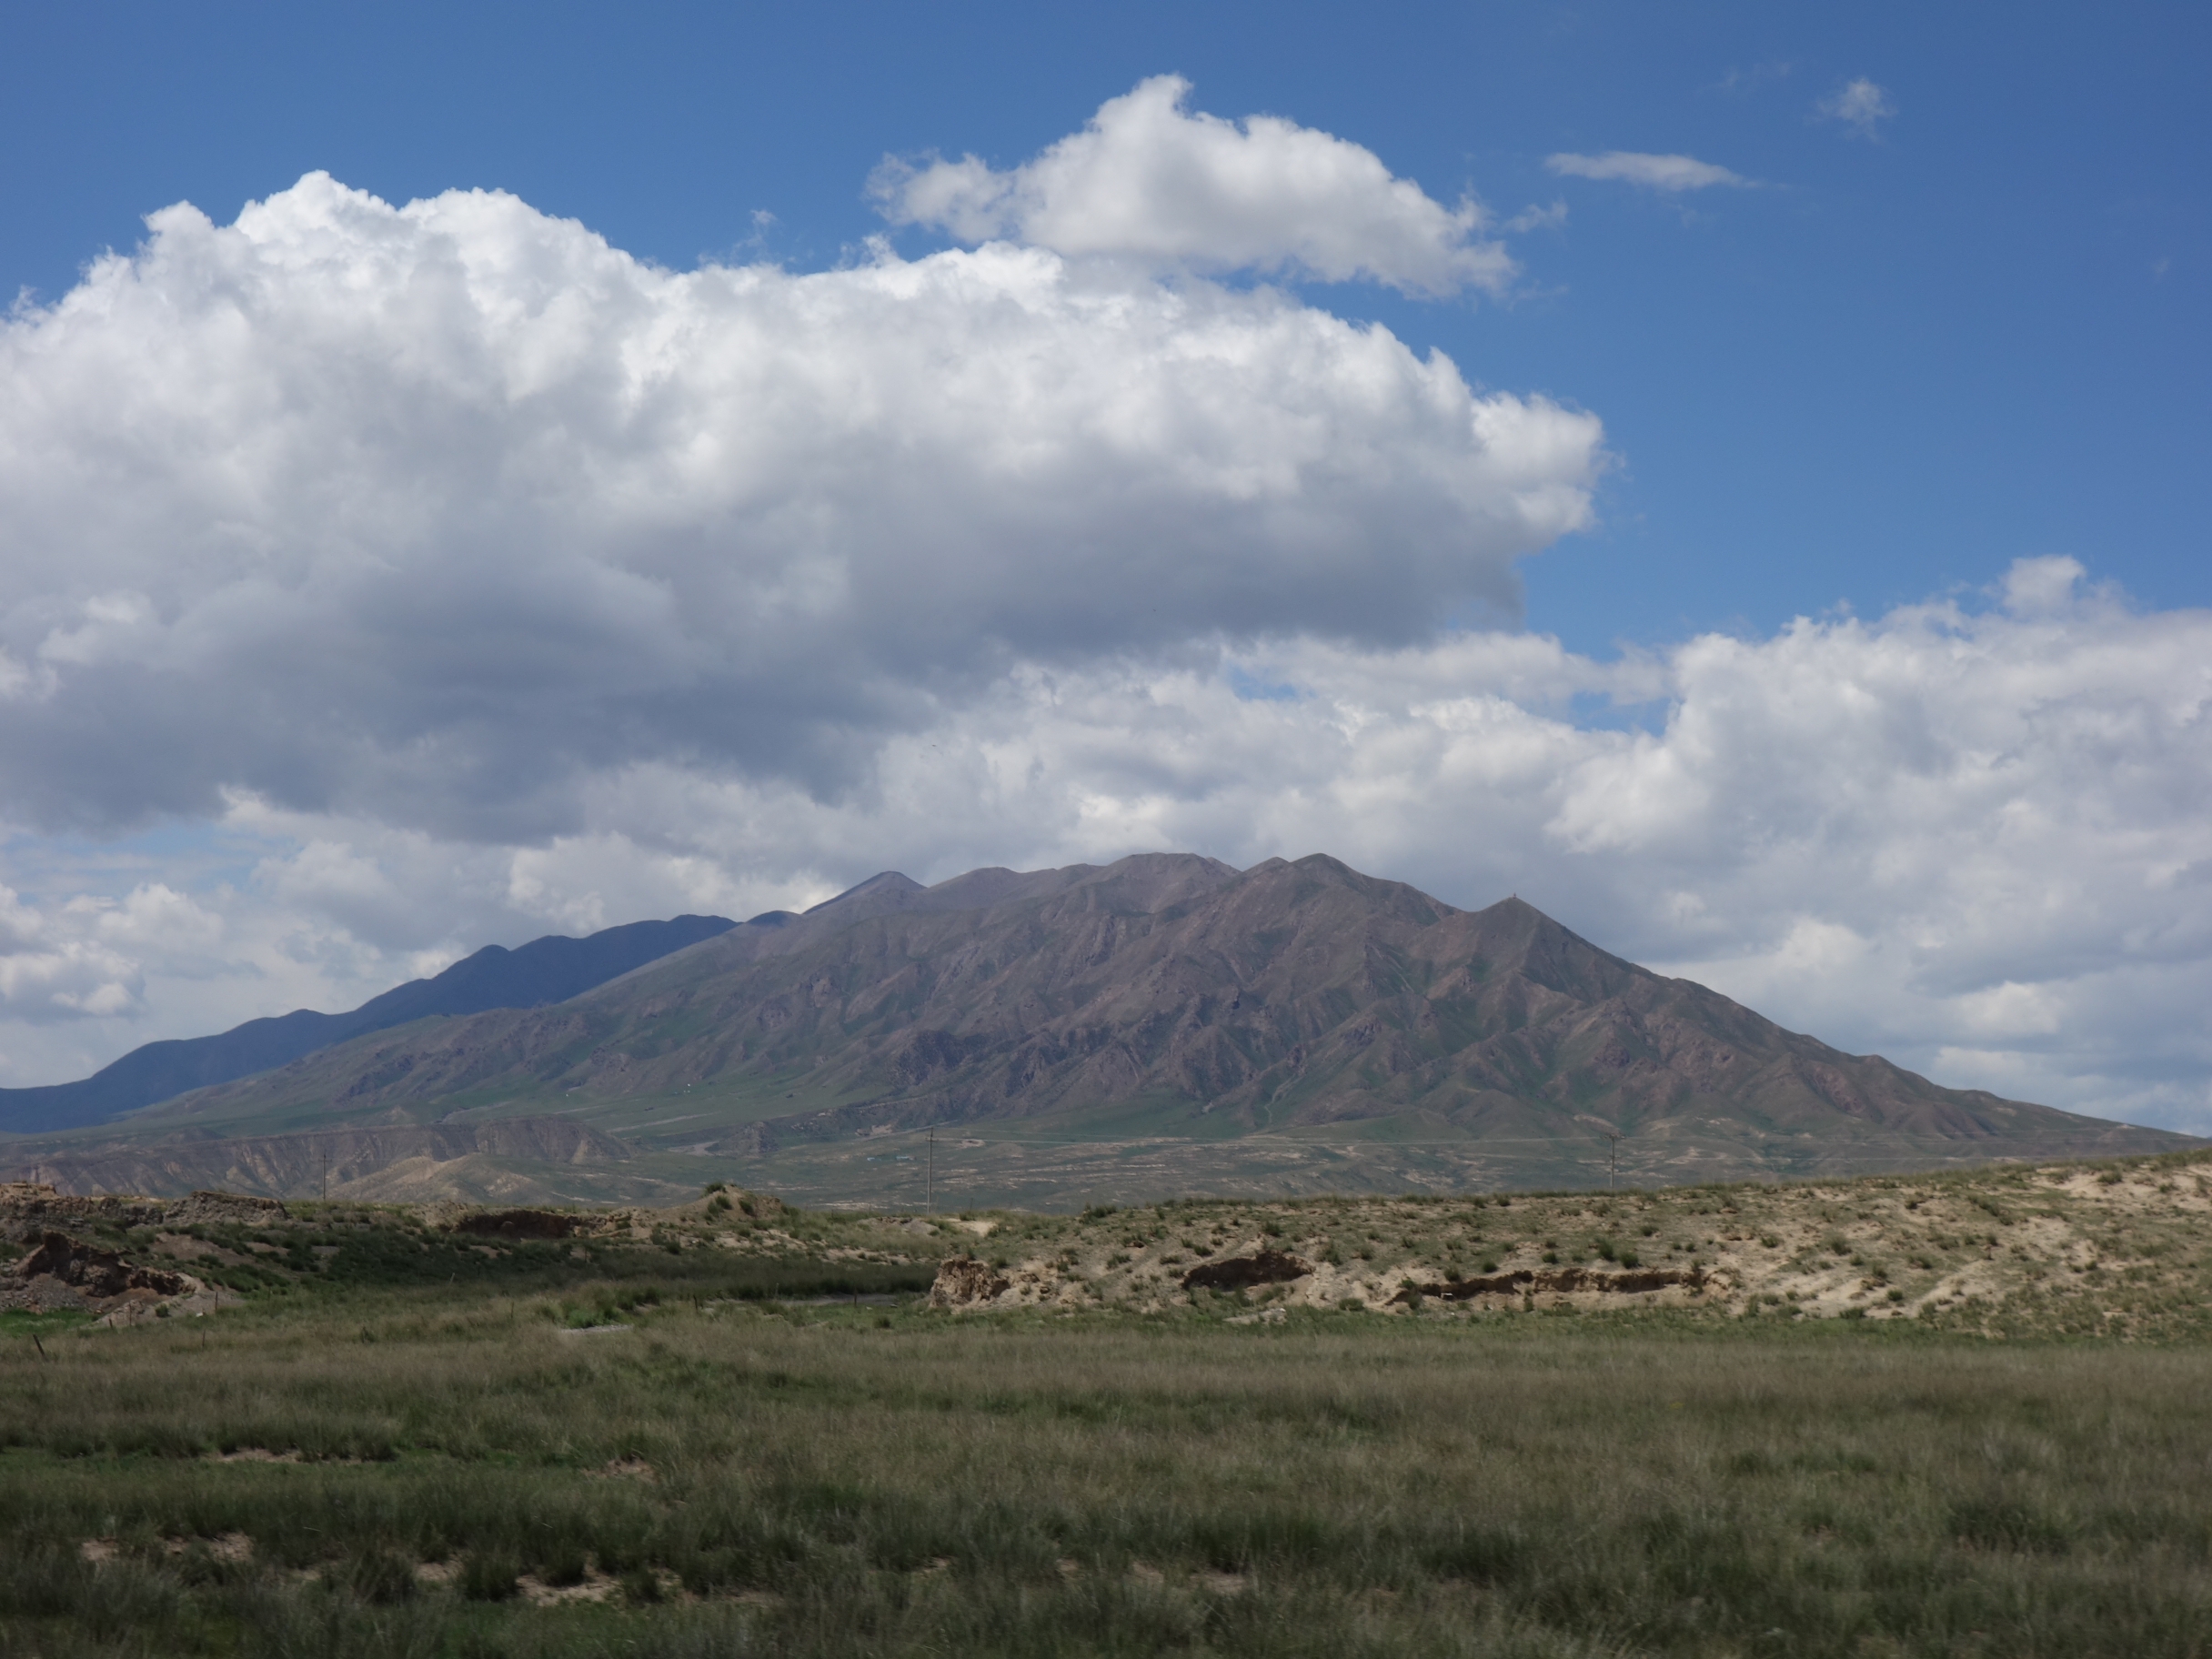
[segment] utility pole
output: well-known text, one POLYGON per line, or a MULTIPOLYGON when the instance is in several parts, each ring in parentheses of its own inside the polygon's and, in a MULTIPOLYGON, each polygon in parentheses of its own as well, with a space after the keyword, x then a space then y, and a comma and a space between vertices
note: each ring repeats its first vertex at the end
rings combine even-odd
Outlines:
POLYGON ((1619 1131, 1607 1131, 1610 1143, 1609 1191, 1617 1191, 1617 1159, 1618 1146, 1621 1137, 1619 1131))
POLYGON ((327 1203, 330 1155, 327 1141, 321 1148, 320 1199, 327 1203))
POLYGON ((934 1135, 932 1128, 928 1133, 928 1196, 926 1207, 930 1213, 934 1213, 934 1135))

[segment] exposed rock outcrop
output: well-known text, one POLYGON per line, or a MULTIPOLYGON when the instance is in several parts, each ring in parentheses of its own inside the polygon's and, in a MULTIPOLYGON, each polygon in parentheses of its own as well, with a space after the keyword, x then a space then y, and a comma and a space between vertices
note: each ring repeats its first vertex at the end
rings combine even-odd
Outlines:
POLYGON ((956 1309, 993 1302, 1010 1288, 1010 1282, 1006 1275, 981 1261, 970 1257, 948 1257, 940 1266, 929 1295, 929 1306, 940 1309, 956 1309))
POLYGON ((107 1250, 50 1229, 38 1234, 33 1250, 0 1274, 0 1308, 42 1312, 70 1310, 109 1315, 141 1306, 150 1313, 156 1305, 206 1292, 207 1286, 191 1275, 134 1262, 119 1252, 107 1250))
POLYGON ((32 1252, 15 1264, 13 1275, 25 1283, 45 1275, 81 1292, 86 1298, 102 1299, 118 1296, 127 1290, 146 1290, 160 1295, 179 1295, 197 1282, 184 1274, 132 1263, 118 1252, 106 1251, 57 1232, 47 1232, 32 1252))

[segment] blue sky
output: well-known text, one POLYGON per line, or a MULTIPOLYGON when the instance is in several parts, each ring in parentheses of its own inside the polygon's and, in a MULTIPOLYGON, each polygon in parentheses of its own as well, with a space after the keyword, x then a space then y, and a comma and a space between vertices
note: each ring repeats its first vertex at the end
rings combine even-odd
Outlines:
POLYGON ((1433 6, 146 6, 16 14, 0 67, 0 282, 21 293, 0 353, 0 1084, 56 1081, 136 1046, 301 1005, 340 1008, 477 947, 662 914, 805 902, 889 866, 925 879, 1177 846, 1242 862, 1323 850, 1471 906, 1518 890, 1608 947, 1714 984, 1788 1023, 1960 1085, 2212 1130, 2212 561, 2205 558, 2210 25, 2196 7, 1433 6))

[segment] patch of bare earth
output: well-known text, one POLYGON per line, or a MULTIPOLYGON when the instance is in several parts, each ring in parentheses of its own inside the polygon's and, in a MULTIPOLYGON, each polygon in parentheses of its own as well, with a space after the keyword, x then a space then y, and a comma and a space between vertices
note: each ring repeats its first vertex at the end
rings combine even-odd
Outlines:
POLYGON ((518 1594, 533 1606, 543 1607, 574 1604, 603 1603, 619 1592, 618 1580, 590 1564, 578 1583, 566 1585, 551 1585, 531 1574, 523 1574, 516 1580, 518 1594))
POLYGON ((187 1553, 196 1544, 212 1559, 227 1563, 241 1563, 251 1560, 255 1552, 252 1538, 244 1533, 234 1531, 206 1539, 174 1537, 164 1539, 165 1553, 179 1556, 187 1553))
MULTIPOLYGON (((209 1537, 166 1536, 161 1541, 163 1553, 171 1557, 184 1556, 196 1548, 215 1561, 234 1564, 247 1563, 253 1558, 255 1546, 251 1536, 242 1532, 234 1531, 209 1537)), ((82 1541, 77 1551, 81 1560, 95 1566, 103 1566, 116 1560, 120 1549, 116 1541, 110 1538, 94 1538, 82 1541)))

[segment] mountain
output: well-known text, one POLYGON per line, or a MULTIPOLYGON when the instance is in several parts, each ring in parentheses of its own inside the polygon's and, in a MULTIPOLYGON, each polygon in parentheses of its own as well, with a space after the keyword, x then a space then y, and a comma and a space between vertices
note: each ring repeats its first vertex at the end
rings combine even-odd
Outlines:
POLYGON ((258 1077, 201 1091, 133 1121, 134 1135, 297 1132, 343 1124, 460 1121, 564 1111, 632 1147, 635 1172, 678 1184, 713 1171, 818 1201, 888 1193, 937 1180, 918 1160, 944 1155, 950 1189, 1006 1202, 1061 1202, 1072 1191, 1585 1184, 1610 1167, 1645 1183, 2175 1150, 2198 1141, 1936 1084, 1875 1056, 1854 1056, 1782 1028, 1703 986, 1655 974, 1606 952, 1515 899, 1468 912, 1320 856, 1237 870, 1197 856, 1152 855, 1047 871, 979 870, 930 888, 886 873, 799 917, 775 912, 560 1004, 439 1021, 356 1038, 258 1077))
POLYGON ((620 1176, 632 1149, 590 1127, 558 1116, 505 1119, 486 1124, 364 1125, 305 1133, 170 1138, 123 1142, 25 1171, 37 1180, 57 1173, 65 1191, 155 1194, 212 1191, 268 1195, 330 1195, 375 1201, 387 1193, 414 1202, 442 1198, 532 1201, 544 1195, 546 1171, 558 1168, 581 1176, 579 1196, 616 1200, 641 1188, 620 1176))
POLYGON ((431 978, 407 982, 346 1013, 329 1014, 302 1010, 279 1017, 255 1020, 209 1038, 155 1041, 133 1051, 87 1079, 65 1084, 0 1090, 0 1131, 32 1132, 100 1123, 191 1091, 262 1072, 350 1038, 398 1026, 432 1014, 458 1015, 558 1002, 736 926, 729 919, 684 915, 669 920, 647 920, 608 929, 581 939, 548 935, 511 950, 489 945, 431 978))

